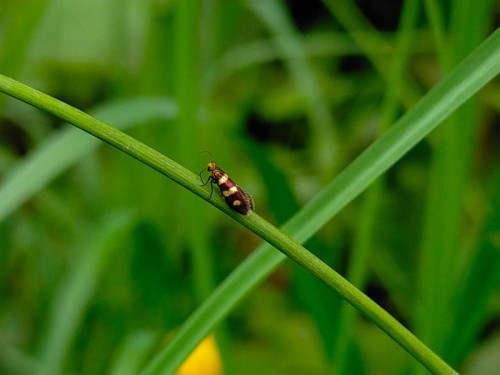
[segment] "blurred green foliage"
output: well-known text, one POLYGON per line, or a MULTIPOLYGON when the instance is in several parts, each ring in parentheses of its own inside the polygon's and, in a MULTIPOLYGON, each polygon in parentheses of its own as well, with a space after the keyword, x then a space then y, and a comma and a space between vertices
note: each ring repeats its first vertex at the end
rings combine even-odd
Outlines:
MULTIPOLYGON (((279 225, 284 223, 442 77, 490 34, 500 11, 495 1, 459 0, 451 3, 406 1, 359 2, 326 0, 322 2, 276 1, 83 1, 3 0, 0 18, 0 73, 12 76, 121 128, 197 173, 210 161, 205 151, 255 198, 258 213, 279 225)), ((14 194, 0 198, 0 374, 85 374, 112 373, 127 360, 130 373, 138 372, 164 340, 259 243, 259 239, 174 184, 113 149, 43 113, 2 95, 0 99, 0 189, 9 185, 14 194)), ((500 177, 497 127, 500 91, 497 80, 412 151, 369 190, 324 227, 306 246, 351 280, 406 325, 455 368, 475 374, 493 374, 498 365, 498 287, 500 276, 500 177)), ((383 334, 368 324, 321 283, 289 263, 279 269, 232 312, 218 334, 226 374, 419 374, 425 371, 383 334)))

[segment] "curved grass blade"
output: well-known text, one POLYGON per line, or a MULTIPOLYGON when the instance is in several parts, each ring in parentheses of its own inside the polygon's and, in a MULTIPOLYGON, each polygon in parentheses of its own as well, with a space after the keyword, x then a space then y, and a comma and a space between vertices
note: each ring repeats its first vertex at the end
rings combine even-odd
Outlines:
MULTIPOLYGON (((80 130, 73 127, 63 129, 41 144, 7 173, 0 185, 0 222, 10 214, 58 175, 96 148, 101 144, 97 138, 85 136, 80 130)), ((172 100, 164 98, 135 98, 103 104, 94 111, 95 116, 111 123, 122 129, 127 129, 138 123, 158 119, 168 120, 176 116, 176 107, 172 100)))

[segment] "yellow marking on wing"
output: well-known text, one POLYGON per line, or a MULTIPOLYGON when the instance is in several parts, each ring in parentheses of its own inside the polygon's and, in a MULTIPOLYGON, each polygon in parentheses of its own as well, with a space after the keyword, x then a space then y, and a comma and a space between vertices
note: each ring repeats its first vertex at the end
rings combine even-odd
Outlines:
POLYGON ((222 185, 228 181, 228 176, 229 175, 225 174, 218 180, 218 185, 222 185))
POLYGON ((222 194, 225 196, 223 197, 227 197, 237 192, 238 190, 239 189, 235 186, 234 186, 229 189, 222 192, 222 194))

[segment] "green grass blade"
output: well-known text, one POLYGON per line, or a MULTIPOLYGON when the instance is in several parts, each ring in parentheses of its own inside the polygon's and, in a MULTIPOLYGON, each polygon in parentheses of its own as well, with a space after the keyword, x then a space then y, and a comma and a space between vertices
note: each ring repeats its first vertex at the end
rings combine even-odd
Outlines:
POLYGON ((158 342, 158 338, 155 333, 146 331, 135 331, 126 336, 124 341, 117 351, 116 356, 111 366, 109 373, 111 375, 134 375, 138 373, 142 365, 148 356, 152 351, 158 342))
POLYGON ((90 241, 81 251, 82 256, 75 264, 73 269, 69 270, 61 282, 59 290, 53 304, 46 336, 42 339, 40 361, 36 375, 56 375, 62 373, 65 358, 72 344, 90 301, 91 297, 95 291, 112 253, 116 249, 116 240, 125 234, 133 216, 127 213, 115 213, 103 218, 101 224, 96 226, 97 231, 93 231, 90 241))
MULTIPOLYGON (((24 202, 35 194, 54 178, 100 145, 99 141, 92 137, 87 137, 79 130, 72 127, 60 131, 40 145, 24 159, 8 172, 0 185, 0 222, 20 206, 24 202), (25 181, 30 181, 29 185, 25 181)), ((152 98, 136 98, 106 104, 101 106, 94 111, 95 116, 102 119, 113 123, 121 129, 127 129, 139 123, 156 119, 173 119, 176 115, 176 106, 170 99, 152 98)))
MULTIPOLYGON (((31 42, 34 38, 36 29, 46 10, 48 1, 46 0, 30 0, 15 4, 15 14, 10 14, 3 9, 2 12, 4 26, 3 30, 10 30, 2 36, 2 47, 0 50, 0 71, 11 76, 17 77, 24 67, 27 53, 31 42), (11 18, 6 21, 5 12, 11 18)), ((3 110, 5 102, 3 97, 0 101, 0 110, 3 110)), ((9 7, 5 4, 4 7, 9 7)))
MULTIPOLYGON (((189 168, 194 168, 198 159, 200 150, 198 146, 199 130, 198 116, 200 104, 199 78, 197 74, 199 70, 198 63, 199 21, 200 5, 195 2, 181 2, 177 8, 175 21, 176 37, 175 44, 176 48, 175 59, 175 78, 176 96, 179 109, 178 122, 175 133, 176 141, 176 154, 185 166, 189 168)), ((194 289, 197 300, 202 301, 214 287, 213 266, 213 260, 209 253, 208 241, 210 226, 200 226, 198 218, 191 213, 196 211, 199 203, 194 196, 189 196, 181 202, 176 202, 183 205, 180 210, 178 226, 183 233, 183 237, 187 239, 193 270, 194 289)))
MULTIPOLYGON (((367 191, 359 217, 359 223, 356 229, 347 273, 347 277, 354 285, 363 290, 367 281, 370 264, 374 258, 373 254, 378 219, 383 209, 381 197, 385 189, 384 178, 379 179, 367 191)), ((405 85, 405 72, 407 71, 411 49, 414 45, 413 37, 418 16, 419 1, 415 0, 409 0, 404 3, 399 30, 395 56, 390 68, 391 74, 388 81, 386 93, 383 100, 381 112, 381 131, 386 130, 395 121, 399 107, 398 93, 402 92, 405 85)), ((355 312, 344 304, 340 307, 339 322, 339 328, 336 333, 337 339, 335 357, 333 363, 339 374, 348 374, 354 372, 357 365, 357 359, 349 361, 351 337, 350 332, 354 332, 355 312)))
MULTIPOLYGON (((455 293, 457 280, 461 278, 460 274, 462 269, 459 260, 463 257, 461 244, 464 227, 464 205, 463 198, 466 194, 477 135, 479 119, 479 102, 474 98, 463 106, 444 124, 434 145, 434 155, 430 173, 428 198, 424 223, 424 229, 417 290, 419 297, 415 310, 415 329, 418 335, 446 357, 451 347, 445 346, 445 339, 450 330, 450 300, 455 293)), ((486 32, 484 22, 484 14, 488 14, 488 1, 477 4, 473 1, 454 2, 452 9, 452 23, 449 36, 453 43, 442 57, 446 64, 457 63, 480 42, 486 32), (470 14, 471 7, 476 9, 470 14)))
MULTIPOLYGON (((386 62, 386 58, 380 55, 379 51, 388 49, 387 42, 385 38, 366 18, 353 1, 347 0, 323 0, 323 2, 337 20, 348 32, 350 36, 359 46, 364 52, 364 54, 374 67, 378 73, 385 81, 387 85, 391 85, 392 72, 390 67, 386 62)), ((409 81, 403 90, 396 92, 398 98, 405 108, 409 109, 417 101, 421 94, 416 84, 410 85, 409 81)))
POLYGON ((305 100, 310 124, 313 130, 312 134, 315 152, 317 156, 315 160, 319 161, 319 168, 328 167, 335 151, 334 145, 336 137, 334 133, 333 119, 328 111, 327 102, 321 91, 319 83, 311 63, 309 62, 301 35, 295 29, 285 6, 281 2, 274 0, 251 0, 246 3, 271 33, 277 49, 281 54, 291 78, 298 90, 305 100))
MULTIPOLYGON (((500 31, 497 31, 428 94, 414 109, 409 112, 392 128, 371 146, 342 173, 310 202, 303 210, 283 227, 299 241, 304 241, 384 172, 458 107, 473 95, 500 71, 500 31)), ((435 373, 449 374, 454 372, 402 327, 394 319, 318 259, 302 249, 298 244, 255 215, 244 216, 236 214, 228 208, 220 197, 215 197, 209 202, 243 224, 301 264, 377 323, 388 334, 435 373)), ((208 201, 209 189, 200 188, 197 176, 144 144, 74 108, 6 77, 0 75, 0 90, 68 121, 148 165, 208 201)), ((195 315, 179 331, 169 348, 152 363, 153 373, 159 370, 168 373, 163 366, 165 360, 172 371, 187 355, 197 340, 206 335, 231 307, 227 301, 223 300, 223 305, 214 305, 221 293, 217 290, 204 305, 202 320, 195 315), (155 369, 154 363, 160 363, 160 367, 155 369), (191 338, 185 335, 191 330, 191 338)), ((279 260, 268 246, 263 246, 259 252, 260 257, 251 257, 254 265, 260 263, 262 271, 254 275, 250 281, 243 280, 239 287, 245 293, 253 286, 252 282, 259 281, 274 267, 273 262, 279 260)))
MULTIPOLYGON (((437 126, 460 105, 473 95, 500 71, 500 32, 497 30, 471 55, 430 92, 413 110, 409 112, 388 132, 368 149, 316 197, 306 207, 282 228, 300 242, 307 240, 310 236, 361 192, 376 178, 393 164, 407 151, 437 126)), ((208 334, 223 318, 254 286, 268 275, 285 257, 281 254, 274 252, 269 245, 264 244, 255 252, 227 279, 217 289, 182 326, 168 348, 158 356, 172 365, 163 369, 173 371, 204 336, 208 334)), ((153 373, 145 370, 144 374, 153 373)))
POLYGON ((297 215, 285 226, 285 231, 294 233, 294 237, 301 241, 305 240, 348 203, 395 163, 409 150, 419 142, 455 110, 498 74, 500 70, 500 29, 498 29, 472 54, 430 91, 412 110, 408 112, 388 131, 367 149, 355 160, 334 180, 328 185, 297 215))
MULTIPOLYGON (((478 338, 486 322, 490 317, 490 306, 489 301, 497 294, 500 283, 500 179, 498 174, 491 190, 491 204, 486 222, 480 234, 480 239, 473 258, 455 288, 452 303, 454 313, 452 319, 453 326, 446 338, 445 347, 448 348, 449 360, 453 363, 460 363, 478 338)), ((499 171, 497 167, 497 175, 499 171)))

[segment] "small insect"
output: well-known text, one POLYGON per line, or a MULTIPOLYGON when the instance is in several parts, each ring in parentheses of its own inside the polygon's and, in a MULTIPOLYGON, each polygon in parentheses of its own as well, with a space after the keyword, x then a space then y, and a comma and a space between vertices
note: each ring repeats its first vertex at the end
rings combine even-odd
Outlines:
MULTIPOLYGON (((210 162, 207 166, 207 171, 211 172, 211 174, 207 180, 202 186, 203 186, 210 182, 212 189, 210 196, 211 197, 213 190, 213 184, 217 184, 228 206, 239 213, 246 215, 255 208, 253 199, 250 195, 242 190, 233 180, 229 178, 227 174, 214 163, 210 162)), ((203 183, 203 181, 201 174, 204 170, 200 171, 200 177, 203 183)))

